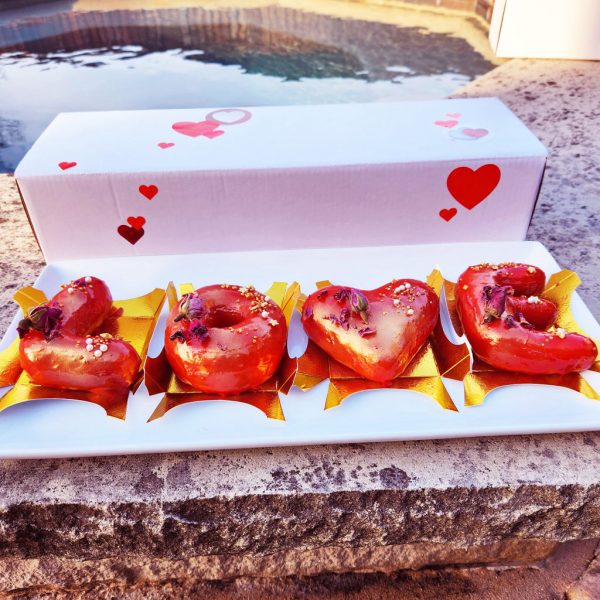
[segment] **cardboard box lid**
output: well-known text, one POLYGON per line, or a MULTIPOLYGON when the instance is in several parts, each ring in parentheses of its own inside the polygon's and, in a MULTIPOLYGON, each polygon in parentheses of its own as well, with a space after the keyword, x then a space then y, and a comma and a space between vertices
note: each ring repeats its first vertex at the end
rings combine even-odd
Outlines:
POLYGON ((497 98, 385 103, 256 107, 232 109, 189 109, 64 113, 57 116, 20 163, 15 172, 17 179, 62 174, 65 165, 74 174, 176 172, 382 164, 513 157, 545 157, 546 149, 518 118, 497 98))
POLYGON ((556 58, 560 59, 585 59, 592 60, 600 58, 600 2, 596 0, 543 0, 496 0, 489 31, 489 39, 494 53, 500 57, 556 58))

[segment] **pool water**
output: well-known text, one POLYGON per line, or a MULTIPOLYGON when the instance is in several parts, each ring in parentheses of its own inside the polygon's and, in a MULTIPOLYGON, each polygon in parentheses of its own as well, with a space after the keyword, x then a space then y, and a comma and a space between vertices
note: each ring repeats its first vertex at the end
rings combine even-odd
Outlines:
POLYGON ((485 28, 475 19, 418 10, 368 6, 342 2, 318 2, 308 10, 264 4, 248 8, 227 7, 207 10, 191 3, 156 2, 161 8, 152 8, 153 2, 117 1, 59 2, 0 12, 0 171, 11 171, 54 116, 62 111, 268 105, 309 103, 370 102, 441 98, 494 67, 496 63, 488 49, 485 28))

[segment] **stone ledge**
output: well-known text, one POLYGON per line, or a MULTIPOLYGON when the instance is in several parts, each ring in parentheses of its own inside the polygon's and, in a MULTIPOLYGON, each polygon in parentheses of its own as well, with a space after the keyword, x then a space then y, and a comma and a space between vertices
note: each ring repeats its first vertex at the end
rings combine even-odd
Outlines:
POLYGON ((406 569, 418 569, 431 566, 501 564, 507 565, 530 564, 547 558, 558 544, 542 540, 521 540, 457 550, 446 544, 410 544, 354 548, 330 547, 307 550, 291 550, 269 554, 233 554, 192 556, 188 558, 153 559, 137 554, 118 554, 112 557, 87 560, 54 556, 33 559, 1 558, 0 565, 5 589, 17 589, 52 586, 70 588, 126 579, 137 583, 156 584, 169 579, 184 580, 191 577, 206 581, 227 580, 240 577, 263 578, 306 577, 328 573, 367 572, 392 573, 401 565, 406 569))
MULTIPOLYGON (((63 572, 69 568, 69 561, 49 559, 39 561, 16 561, 7 566, 12 576, 19 571, 29 572, 36 585, 25 589, 14 588, 0 597, 62 600, 127 598, 131 600, 147 600, 167 598, 204 598, 212 600, 272 600, 286 598, 345 600, 429 600, 436 596, 466 600, 513 600, 520 597, 529 600, 545 600, 562 597, 567 582, 584 577, 589 563, 595 555, 597 539, 562 544, 545 560, 525 566, 460 565, 416 570, 342 573, 326 572, 316 575, 307 575, 254 577, 246 575, 228 579, 210 580, 200 563, 185 560, 178 564, 152 561, 147 564, 140 563, 139 557, 121 557, 112 561, 79 562, 71 564, 75 570, 71 576, 63 572), (46 577, 47 569, 58 571, 59 578, 46 577)), ((281 564, 276 558, 269 570, 273 574, 281 564)), ((18 574, 12 581, 17 585, 22 581, 18 574)), ((571 600, 592 600, 586 596, 571 600)), ((266 565, 270 557, 263 557, 266 565)))
MULTIPOLYGON (((412 544, 447 544, 450 553, 463 553, 470 548, 536 539, 547 543, 600 536, 600 486, 583 487, 572 485, 553 488, 541 486, 522 486, 515 489, 506 488, 425 490, 390 490, 312 494, 245 496, 233 498, 199 498, 176 502, 92 504, 13 504, 0 515, 0 557, 5 558, 38 558, 50 556, 88 560, 119 554, 139 554, 148 558, 182 559, 202 555, 266 555, 279 552, 316 550, 333 547, 362 551, 366 548, 412 544)), ((409 564, 397 563, 395 568, 414 568, 409 564)))

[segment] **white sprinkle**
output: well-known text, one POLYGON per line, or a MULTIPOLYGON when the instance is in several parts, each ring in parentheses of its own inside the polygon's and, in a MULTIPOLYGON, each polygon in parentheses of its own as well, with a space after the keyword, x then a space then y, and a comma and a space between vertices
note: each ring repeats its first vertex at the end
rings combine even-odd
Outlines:
POLYGON ((85 278, 85 282, 87 283, 91 283, 92 279, 90 276, 86 276, 85 278))
POLYGON ((556 331, 557 336, 561 339, 563 339, 566 337, 567 333, 567 332, 565 329, 561 328, 557 328, 556 331))
POLYGON ((536 304, 541 303, 541 301, 539 297, 535 296, 529 296, 527 300, 528 303, 531 304, 536 304))
POLYGON ((400 304, 400 300, 396 298, 393 301, 394 306, 399 306, 400 304))
POLYGON ((68 293, 71 294, 74 292, 74 288, 70 287, 68 287, 67 290, 68 293))
POLYGON ((412 309, 408 309, 406 312, 406 313, 408 316, 412 316, 414 314, 414 310, 412 309))
POLYGON ((271 301, 271 298, 269 296, 265 295, 264 297, 266 301, 271 301))
POLYGON ((94 356, 97 358, 101 357, 102 356, 102 352, 99 350, 95 350, 94 352, 94 356))
POLYGON ((394 293, 399 293, 405 290, 405 286, 403 285, 399 285, 394 291, 394 293))
POLYGON ((93 343, 93 339, 90 337, 89 337, 85 339, 86 343, 87 344, 91 344, 93 343))
POLYGON ((527 270, 528 272, 532 274, 536 272, 536 268, 532 266, 529 266, 527 270))
POLYGON ((411 285, 408 281, 406 284, 405 282, 405 288, 408 289, 412 286, 411 285))
POLYGON ((247 292, 247 288, 245 287, 240 287, 239 289, 239 293, 240 292, 243 294, 247 292))
POLYGON ((91 352, 94 348, 95 347, 91 344, 87 344, 86 346, 86 350, 91 352))
POLYGON ((278 325, 278 321, 275 319, 271 319, 270 318, 269 323, 272 326, 276 326, 278 325))
POLYGON ((99 346, 99 350, 104 353, 105 352, 108 350, 108 346, 106 344, 102 344, 99 346))
POLYGON ((267 318, 269 317, 269 313, 265 310, 264 309, 261 313, 261 317, 266 319, 267 318))

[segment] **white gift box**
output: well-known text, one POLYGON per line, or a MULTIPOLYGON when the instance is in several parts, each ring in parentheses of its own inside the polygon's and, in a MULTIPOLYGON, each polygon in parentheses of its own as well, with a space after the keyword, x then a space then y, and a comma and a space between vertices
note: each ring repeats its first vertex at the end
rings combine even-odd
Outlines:
POLYGON ((524 240, 538 193, 547 155, 543 145, 508 108, 495 98, 400 103, 74 113, 60 114, 32 147, 15 171, 16 179, 31 222, 46 260, 292 248, 364 246, 434 242, 524 240))
POLYGON ((517 57, 600 60, 600 1, 593 0, 496 0, 489 33, 489 37, 494 53, 500 57, 517 57))

